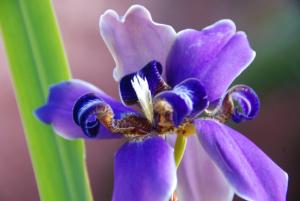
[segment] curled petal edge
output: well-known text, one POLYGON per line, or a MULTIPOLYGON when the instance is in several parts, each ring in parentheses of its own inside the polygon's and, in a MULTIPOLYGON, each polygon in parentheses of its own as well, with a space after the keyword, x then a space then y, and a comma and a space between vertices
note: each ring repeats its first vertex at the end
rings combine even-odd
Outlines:
MULTIPOLYGON (((81 97, 86 94, 92 93, 104 100, 108 104, 109 104, 115 113, 116 114, 121 114, 125 112, 130 112, 134 113, 135 111, 125 106, 121 103, 115 100, 93 85, 83 81, 73 79, 75 80, 64 81, 50 86, 48 99, 46 103, 34 111, 34 115, 41 121, 47 124, 51 124, 56 133, 61 136, 67 139, 74 139, 83 138, 90 139, 83 131, 80 126, 77 125, 73 119, 73 108, 77 100, 81 97)), ((123 135, 115 134, 111 133, 108 129, 101 125, 98 133, 96 139, 102 139, 119 138, 123 135)))

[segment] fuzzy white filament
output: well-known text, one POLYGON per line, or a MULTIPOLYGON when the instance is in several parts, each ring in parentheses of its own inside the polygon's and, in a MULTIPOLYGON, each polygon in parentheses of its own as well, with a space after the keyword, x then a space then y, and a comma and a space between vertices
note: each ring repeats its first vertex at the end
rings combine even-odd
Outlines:
POLYGON ((131 81, 131 83, 134 89, 136 94, 139 101, 140 106, 141 106, 144 113, 147 119, 151 122, 153 121, 153 107, 151 91, 150 91, 147 79, 145 77, 144 79, 139 75, 135 75, 131 81))

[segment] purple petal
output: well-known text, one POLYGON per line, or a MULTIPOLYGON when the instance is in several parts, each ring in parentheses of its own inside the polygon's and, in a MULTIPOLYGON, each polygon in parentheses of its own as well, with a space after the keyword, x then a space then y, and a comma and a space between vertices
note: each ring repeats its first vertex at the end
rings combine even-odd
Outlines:
POLYGON ((111 10, 106 11, 100 18, 100 31, 103 38, 116 63, 116 66, 114 70, 114 77, 118 82, 123 76, 137 71, 151 61, 154 60, 160 62, 164 67, 165 65, 167 55, 175 39, 176 32, 174 30, 171 26, 156 23, 152 20, 150 12, 146 8, 136 5, 131 7, 130 7, 123 17, 119 16, 115 11, 111 10))
POLYGON ((193 117, 201 113, 208 105, 207 95, 205 89, 197 79, 190 78, 185 80, 174 87, 173 92, 177 94, 185 99, 187 105, 190 105, 191 111, 192 112, 188 115, 192 117, 193 117))
POLYGON ((191 135, 188 139, 186 150, 183 158, 177 172, 178 180, 177 193, 179 200, 196 201, 232 201, 234 192, 233 190, 222 173, 219 169, 210 158, 203 148, 198 139, 196 135, 191 135))
MULTIPOLYGON (((167 102, 171 106, 172 110, 172 114, 171 120, 175 127, 179 126, 183 121, 186 116, 191 113, 191 109, 189 106, 186 102, 184 98, 177 94, 172 91, 164 91, 166 92, 162 92, 157 95, 154 100, 154 111, 155 109, 156 108, 155 106, 158 101, 162 100, 167 102)), ((155 118, 159 118, 155 120, 156 122, 160 121, 160 117, 156 115, 156 110, 154 112, 155 118)), ((158 114, 160 111, 157 112, 158 114)))
MULTIPOLYGON (((76 124, 73 119, 73 107, 78 98, 79 98, 86 94, 93 93, 99 97, 112 107, 115 113, 118 114, 129 111, 132 112, 132 110, 124 106, 119 102, 115 100, 96 87, 86 82, 78 80, 73 80, 69 81, 65 81, 54 85, 50 87, 49 95, 47 103, 36 110, 35 113, 39 120, 40 120, 47 124, 51 124, 57 133, 63 137, 69 139, 83 138, 87 138, 87 137, 82 130, 81 127, 76 124)), ((99 133, 96 138, 102 139, 103 138, 117 138, 122 136, 118 134, 113 134, 103 126, 101 125, 99 129, 99 133)))
POLYGON ((144 67, 140 70, 134 73, 125 76, 120 80, 119 87, 120 95, 122 99, 122 100, 125 104, 129 105, 137 103, 138 99, 135 91, 132 85, 132 81, 134 77, 134 76, 138 75, 147 80, 149 87, 152 96, 156 95, 159 91, 163 90, 166 85, 164 81, 161 76, 162 72, 162 68, 161 64, 156 61, 151 61, 144 67))
POLYGON ((206 90, 208 95, 208 100, 211 102, 223 96, 229 86, 236 77, 251 63, 255 56, 255 52, 251 48, 244 32, 239 32, 235 33, 236 29, 234 23, 229 20, 222 20, 200 31, 192 30, 185 30, 179 33, 167 59, 166 73, 168 85, 169 84, 173 86, 185 79, 193 77, 199 79, 206 90))
POLYGON ((115 157, 114 180, 114 184, 113 201, 168 201, 175 190, 176 186, 176 168, 174 159, 173 150, 164 140, 158 137, 154 137, 144 140, 127 142, 120 148, 115 157))
POLYGON ((183 121, 185 117, 190 116, 188 117, 193 117, 197 115, 203 111, 208 105, 207 96, 205 90, 198 80, 192 78, 184 81, 175 86, 172 90, 162 92, 157 95, 154 99, 154 101, 163 100, 167 101, 172 107, 173 111, 173 121, 175 126, 178 126, 183 121))
POLYGON ((214 120, 198 120, 196 123, 197 130, 199 138, 203 146, 206 151, 221 170, 238 195, 244 199, 249 200, 280 201, 286 200, 286 196, 288 179, 288 175, 278 166, 264 153, 256 146, 245 137, 236 131, 214 120))
POLYGON ((257 95, 253 89, 245 85, 237 85, 233 87, 228 91, 228 94, 231 98, 234 101, 235 105, 234 111, 232 115, 232 120, 237 123, 239 123, 245 120, 250 120, 254 119, 257 115, 258 114, 260 105, 258 96, 257 95))

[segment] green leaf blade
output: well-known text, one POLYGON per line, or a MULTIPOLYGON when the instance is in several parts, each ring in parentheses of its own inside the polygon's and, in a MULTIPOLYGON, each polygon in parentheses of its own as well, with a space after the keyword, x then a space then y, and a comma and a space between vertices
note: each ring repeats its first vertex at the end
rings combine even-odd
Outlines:
POLYGON ((50 0, 30 0, 26 1, 18 0, 0 0, 0 17, 1 29, 8 58, 18 104, 27 141, 32 160, 41 200, 46 201, 51 201, 55 200, 64 201, 91 201, 92 199, 85 163, 85 158, 84 145, 82 141, 68 141, 61 138, 55 134, 50 126, 46 126, 33 117, 33 111, 39 106, 46 102, 48 91, 48 86, 54 83, 71 78, 67 62, 51 4, 50 0))

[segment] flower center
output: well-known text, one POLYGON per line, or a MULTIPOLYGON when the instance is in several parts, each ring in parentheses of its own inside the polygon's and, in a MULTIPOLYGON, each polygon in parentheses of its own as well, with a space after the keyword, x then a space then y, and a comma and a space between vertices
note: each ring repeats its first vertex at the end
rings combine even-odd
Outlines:
POLYGON ((86 135, 90 137, 96 137, 99 132, 100 126, 104 126, 113 133, 123 134, 130 137, 150 135, 156 135, 177 134, 181 136, 188 136, 196 132, 193 123, 194 119, 201 118, 212 118, 224 122, 230 119, 236 122, 247 120, 255 117, 259 109, 258 98, 254 91, 250 88, 244 85, 238 85, 228 90, 227 94, 214 106, 212 110, 207 109, 209 104, 207 98, 206 92, 199 80, 192 78, 186 79, 172 88, 168 86, 161 76, 162 68, 158 62, 152 61, 139 71, 135 73, 127 75, 120 80, 120 92, 123 103, 129 105, 138 104, 142 111, 143 115, 134 111, 130 111, 123 113, 116 113, 105 101, 93 94, 86 94, 77 100, 73 109, 73 118, 76 124, 80 126, 86 135))

